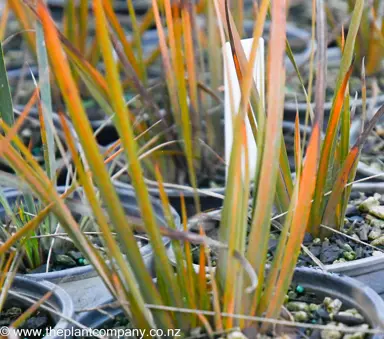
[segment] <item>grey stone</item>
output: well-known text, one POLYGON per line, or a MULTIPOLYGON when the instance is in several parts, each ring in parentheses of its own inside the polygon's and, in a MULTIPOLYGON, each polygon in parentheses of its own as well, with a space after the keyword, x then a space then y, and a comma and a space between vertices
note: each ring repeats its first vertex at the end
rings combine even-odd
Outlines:
POLYGON ((320 257, 321 262, 325 264, 330 264, 332 263, 339 258, 343 251, 342 250, 339 246, 335 244, 331 244, 328 242, 324 242, 322 246, 320 257))

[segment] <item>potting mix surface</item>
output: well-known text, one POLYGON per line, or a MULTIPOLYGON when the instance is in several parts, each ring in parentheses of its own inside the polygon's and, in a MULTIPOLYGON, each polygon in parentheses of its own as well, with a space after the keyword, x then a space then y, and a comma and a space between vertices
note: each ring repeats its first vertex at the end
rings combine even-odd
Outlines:
MULTIPOLYGON (((36 339, 43 338, 45 335, 44 330, 55 327, 55 323, 49 313, 43 310, 39 309, 28 318, 17 328, 26 331, 23 333, 28 333, 28 330, 32 330, 37 329, 42 330, 43 335, 37 335, 38 331, 34 332, 34 335, 27 336, 21 339, 36 339)), ((5 306, 0 313, 0 328, 8 328, 28 309, 30 305, 25 305, 12 299, 12 302, 6 302, 5 306)))

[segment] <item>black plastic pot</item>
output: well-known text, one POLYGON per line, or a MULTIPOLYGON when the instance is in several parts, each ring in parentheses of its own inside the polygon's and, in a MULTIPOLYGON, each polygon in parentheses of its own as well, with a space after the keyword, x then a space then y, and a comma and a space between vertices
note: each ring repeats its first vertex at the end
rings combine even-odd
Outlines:
MULTIPOLYGON (((103 307, 102 309, 107 313, 101 312, 96 309, 89 312, 83 312, 79 314, 77 321, 86 327, 96 329, 101 328, 105 324, 111 321, 111 317, 115 317, 123 314, 123 310, 118 307, 103 307)), ((110 299, 107 301, 101 305, 109 305, 114 303, 114 299, 110 299)))
MULTIPOLYGON (((57 271, 45 273, 26 274, 27 277, 40 281, 45 280, 62 284, 74 281, 83 280, 97 276, 97 273, 91 265, 77 267, 65 269, 61 271, 57 271)), ((124 188, 117 188, 116 190, 120 198, 122 204, 127 214, 133 217, 140 217, 141 213, 139 209, 134 191, 124 188)), ((153 266, 153 248, 149 243, 140 248, 140 250, 147 268, 152 274, 154 273, 153 266)), ((168 226, 163 210, 162 203, 156 199, 152 199, 152 204, 155 215, 159 225, 164 226, 168 226)), ((19 191, 13 189, 11 190, 6 190, 4 193, 10 205, 20 198, 21 195, 19 191)), ((176 211, 172 209, 175 224, 177 228, 181 228, 180 218, 176 211)), ((170 238, 163 237, 164 246, 169 246, 170 242, 170 238)), ((4 219, 5 212, 2 206, 0 206, 0 218, 4 219)), ((64 192, 64 187, 59 187, 58 192, 64 192)), ((79 194, 75 192, 74 194, 79 194)))
POLYGON ((384 182, 359 182, 352 185, 352 191, 367 193, 373 194, 375 193, 379 193, 383 194, 384 192, 384 182))
MULTIPOLYGON (((356 308, 364 317, 373 329, 383 330, 383 335, 379 334, 371 336, 371 338, 378 339, 384 338, 384 301, 370 288, 360 282, 348 277, 336 274, 325 273, 319 270, 306 268, 299 268, 294 271, 293 284, 301 285, 308 291, 314 292, 321 300, 325 297, 337 298, 341 300, 344 306, 348 308, 356 308)), ((122 308, 107 307, 102 309, 107 313, 102 313, 96 310, 81 314, 78 319, 80 323, 89 328, 99 328, 108 324, 111 320, 111 316, 115 317, 123 314, 122 308)), ((113 300, 109 300, 106 305, 113 303, 113 300)))
POLYGON ((70 338, 69 334, 73 325, 66 319, 74 319, 74 306, 71 297, 60 287, 49 282, 37 282, 20 276, 16 276, 6 299, 6 304, 13 305, 16 303, 25 305, 26 309, 31 306, 30 302, 23 300, 21 296, 37 301, 51 291, 52 295, 42 305, 54 310, 55 312, 59 313, 64 317, 62 317, 47 310, 53 320, 55 325, 51 333, 62 334, 60 335, 50 335, 43 337, 46 339, 70 338))
MULTIPOLYGON (((284 119, 294 121, 296 116, 296 112, 299 111, 299 116, 302 122, 304 121, 305 115, 307 108, 307 102, 298 102, 297 104, 293 101, 290 102, 286 100, 284 104, 284 119)), ((328 61, 328 66, 340 66, 341 56, 339 48, 334 47, 328 49, 327 54, 328 61)), ((375 103, 379 105, 384 103, 384 95, 380 95, 376 98, 367 98, 367 107, 375 103)), ((324 115, 326 121, 329 114, 332 107, 332 100, 324 103, 324 115)), ((360 98, 353 102, 356 106, 356 112, 360 112, 362 105, 362 99, 360 98)), ((312 103, 313 110, 315 107, 314 103, 312 103)), ((297 61, 298 66, 301 64, 297 61)))

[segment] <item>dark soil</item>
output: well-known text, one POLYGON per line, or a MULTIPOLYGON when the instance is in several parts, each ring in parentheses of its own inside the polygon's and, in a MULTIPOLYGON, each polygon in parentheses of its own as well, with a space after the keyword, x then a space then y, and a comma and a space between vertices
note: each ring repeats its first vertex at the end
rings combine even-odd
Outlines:
MULTIPOLYGON (((341 263, 373 256, 378 256, 383 255, 384 245, 384 213, 382 216, 381 211, 384 207, 384 197, 379 194, 369 197, 363 194, 356 192, 352 192, 350 202, 348 206, 345 221, 341 232, 357 240, 356 241, 339 234, 335 234, 321 242, 320 239, 313 239, 310 234, 306 234, 303 244, 307 247, 310 252, 324 264, 330 264, 341 263)), ((307 254, 303 253, 299 256, 298 266, 314 266, 312 259, 307 254)), ((273 249, 271 249, 271 257, 273 254, 273 249)))
MULTIPOLYGON (((53 253, 51 261, 49 267, 49 272, 61 271, 62 270, 77 267, 85 266, 89 264, 87 260, 79 251, 71 250, 64 254, 60 253, 53 253)), ((41 273, 46 273, 46 264, 45 264, 35 269, 23 272, 24 273, 34 274, 41 273)))
MULTIPOLYGON (((129 332, 129 330, 133 330, 133 329, 129 321, 125 316, 126 315, 117 315, 112 319, 104 324, 100 327, 100 330, 109 330, 114 329, 117 331, 122 330, 120 331, 124 331, 127 335, 129 332)), ((116 335, 110 335, 106 338, 111 339, 118 339, 123 337, 123 336, 118 336, 116 332, 116 335)), ((80 337, 76 336, 75 339, 79 339, 84 338, 84 336, 80 337)), ((125 336, 124 336, 124 338, 129 337, 134 337, 134 335, 128 336, 129 335, 125 336)), ((85 337, 88 338, 92 338, 89 336, 85 337)))
MULTIPOLYGON (((67 269, 85 266, 89 265, 88 261, 81 252, 74 249, 66 251, 59 250, 53 251, 49 266, 49 272, 61 271, 67 269)), ((46 273, 46 264, 44 264, 32 270, 26 269, 20 269, 21 273, 35 274, 42 273, 46 273)), ((102 245, 98 238, 94 237, 96 238, 92 238, 92 241, 96 247, 102 248, 102 245)), ((137 240, 139 247, 145 246, 148 242, 142 239, 137 240)), ((104 253, 102 249, 101 253, 104 253)), ((47 256, 45 254, 45 259, 47 256)))
MULTIPOLYGON (((5 305, 0 313, 0 328, 3 326, 9 326, 21 315, 30 307, 16 300, 11 301, 7 301, 5 305)), ((18 329, 39 329, 44 330, 48 328, 53 328, 55 325, 55 323, 48 312, 39 309, 31 315, 18 329)), ((36 336, 24 337, 24 339, 35 339, 42 338, 46 335, 36 336)))
MULTIPOLYGON (((357 240, 357 242, 341 234, 334 234, 322 241, 319 237, 314 239, 308 232, 305 236, 303 244, 316 258, 326 265, 346 262, 369 257, 384 255, 384 195, 377 194, 368 197, 362 193, 352 192, 350 202, 348 207, 344 225, 341 232, 357 240)), ((205 229, 207 236, 214 239, 218 239, 219 216, 213 217, 206 213, 204 217, 192 219, 191 226, 191 232, 198 232, 197 223, 198 219, 205 229)), ((277 224, 275 228, 272 225, 272 233, 269 242, 269 250, 268 254, 269 260, 271 262, 278 243, 279 232, 277 224)), ((298 260, 298 266, 304 266, 308 267, 317 266, 308 254, 302 251, 298 260)), ((199 264, 199 246, 194 246, 192 249, 194 263, 199 264)), ((218 257, 218 253, 216 249, 210 249, 211 259, 214 266, 218 257)))
MULTIPOLYGON (((49 272, 61 271, 67 269, 89 265, 89 263, 82 253, 76 249, 74 245, 68 242, 61 244, 56 242, 53 248, 49 264, 49 272)), ((40 262, 45 263, 40 266, 35 268, 31 268, 31 265, 25 257, 18 268, 18 273, 27 274, 31 274, 46 273, 46 263, 48 256, 48 249, 49 244, 46 242, 47 238, 38 238, 37 241, 39 241, 37 250, 40 254, 40 262)), ((17 228, 10 224, 9 218, 3 216, 1 222, 6 232, 0 232, 0 240, 4 237, 13 235, 17 228)), ((97 235, 87 235, 95 248, 99 250, 102 255, 105 253, 104 244, 101 237, 97 235)), ((137 238, 137 243, 139 247, 143 247, 149 243, 144 234, 139 234, 137 238)), ((91 222, 86 226, 88 231, 98 231, 98 227, 91 222)), ((15 202, 13 202, 13 210, 17 211, 18 206, 21 206, 19 199, 15 202)), ((43 227, 41 226, 36 233, 35 236, 43 234, 41 230, 43 227)), ((80 216, 75 214, 74 216, 81 224, 80 216)), ((40 210, 40 205, 36 203, 35 207, 37 211, 40 210)), ((27 214, 28 209, 24 210, 27 214)), ((5 213, 2 209, 1 214, 5 213)), ((37 261, 35 257, 35 262, 37 261)))
MULTIPOLYGON (((89 265, 88 261, 81 252, 75 249, 65 251, 58 249, 53 251, 49 267, 49 272, 60 271, 71 268, 84 266, 89 265)), ((90 236, 90 240, 96 248, 100 249, 102 255, 104 253, 103 244, 98 236, 90 236)), ((46 273, 46 264, 45 264, 35 269, 23 273, 46 273)), ((141 235, 144 237, 137 238, 137 243, 140 248, 148 244, 148 240, 145 240, 145 235, 141 235)))

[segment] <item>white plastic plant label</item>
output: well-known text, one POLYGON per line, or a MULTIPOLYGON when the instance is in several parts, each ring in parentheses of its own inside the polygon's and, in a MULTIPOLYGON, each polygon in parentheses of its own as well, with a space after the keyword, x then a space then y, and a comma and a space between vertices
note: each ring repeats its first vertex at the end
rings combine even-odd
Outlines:
MULTIPOLYGON (((233 139, 233 115, 238 113, 239 106, 241 98, 241 91, 231 51, 231 47, 229 42, 227 42, 224 48, 224 71, 225 109, 225 158, 228 170, 233 139)), ((264 69, 264 39, 260 37, 255 63, 253 69, 253 75, 260 97, 264 101, 265 96, 264 69)), ((246 127, 248 144, 249 160, 249 170, 252 178, 256 170, 257 150, 256 143, 254 139, 252 130, 247 116, 246 119, 246 127)), ((253 39, 243 39, 241 42, 246 56, 248 59, 251 52, 253 39)))

